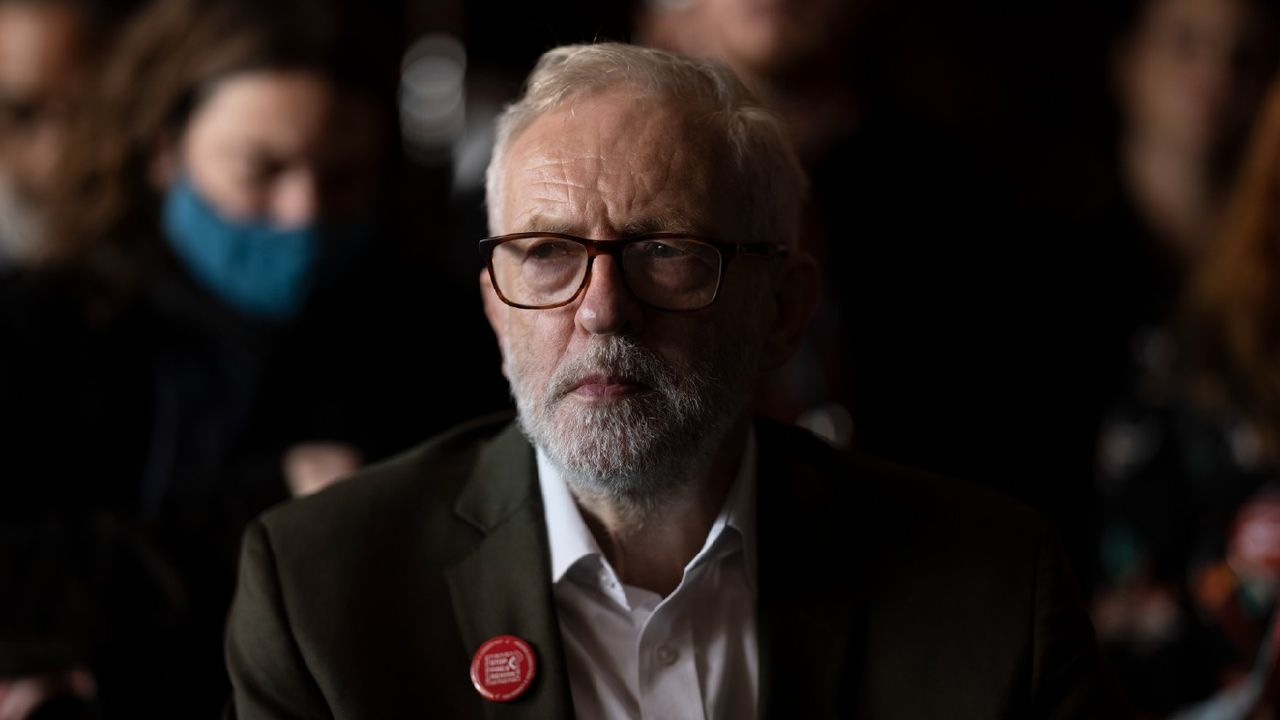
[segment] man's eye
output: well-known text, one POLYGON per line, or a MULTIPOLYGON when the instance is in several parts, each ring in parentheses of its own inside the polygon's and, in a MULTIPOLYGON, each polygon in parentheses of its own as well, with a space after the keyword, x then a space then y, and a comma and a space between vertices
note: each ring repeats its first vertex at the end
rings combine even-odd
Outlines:
POLYGON ((531 259, 546 260, 561 258, 569 255, 571 250, 568 243, 551 241, 552 242, 541 242, 530 247, 527 252, 527 256, 531 259))
POLYGON ((646 256, 653 259, 672 259, 687 255, 684 251, 670 244, 655 242, 645 244, 643 251, 646 256))

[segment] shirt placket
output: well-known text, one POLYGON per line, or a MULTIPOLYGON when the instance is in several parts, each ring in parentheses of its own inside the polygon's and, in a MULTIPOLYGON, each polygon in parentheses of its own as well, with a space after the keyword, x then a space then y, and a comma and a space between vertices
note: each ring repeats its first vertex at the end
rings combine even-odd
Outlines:
POLYGON ((677 592, 656 609, 641 632, 638 649, 638 666, 640 670, 639 696, 642 720, 668 720, 704 717, 703 696, 697 671, 693 635, 689 615, 684 609, 677 592))

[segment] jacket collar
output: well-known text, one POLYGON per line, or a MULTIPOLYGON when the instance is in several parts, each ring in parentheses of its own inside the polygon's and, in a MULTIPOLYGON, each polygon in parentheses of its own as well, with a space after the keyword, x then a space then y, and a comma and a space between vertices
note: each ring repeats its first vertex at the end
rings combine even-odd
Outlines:
POLYGON ((515 422, 511 422, 481 448, 468 482, 463 486, 453 507, 456 515, 483 533, 489 534, 523 509, 538 496, 536 469, 533 449, 515 422))

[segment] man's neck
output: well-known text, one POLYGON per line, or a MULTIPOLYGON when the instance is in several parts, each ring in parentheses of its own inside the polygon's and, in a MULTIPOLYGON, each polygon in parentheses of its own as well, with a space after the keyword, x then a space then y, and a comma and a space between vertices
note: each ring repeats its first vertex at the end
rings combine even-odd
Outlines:
POLYGON ((688 491, 661 504, 655 512, 638 513, 606 498, 585 496, 574 492, 575 502, 602 551, 622 582, 667 596, 680 584, 686 566, 703 546, 737 476, 748 437, 750 419, 745 415, 730 428, 715 455, 708 473, 688 484, 688 491))

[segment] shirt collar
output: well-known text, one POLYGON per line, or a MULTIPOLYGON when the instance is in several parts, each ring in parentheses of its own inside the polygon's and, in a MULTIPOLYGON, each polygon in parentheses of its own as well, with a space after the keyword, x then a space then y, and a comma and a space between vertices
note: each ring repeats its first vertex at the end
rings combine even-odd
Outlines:
POLYGON ((561 474, 542 449, 538 448, 536 452, 537 469, 550 548, 552 579, 553 584, 560 582, 568 572, 580 559, 594 555, 604 556, 583 519, 561 474))
MULTIPOLYGON (((537 469, 549 542, 552 584, 560 583, 572 567, 585 557, 598 556, 601 562, 607 563, 599 546, 584 520, 561 474, 542 449, 536 449, 537 469)), ((757 447, 755 429, 751 426, 734 482, 702 548, 689 565, 704 561, 726 528, 734 529, 740 537, 748 581, 755 590, 756 575, 755 511, 757 475, 757 447)))

